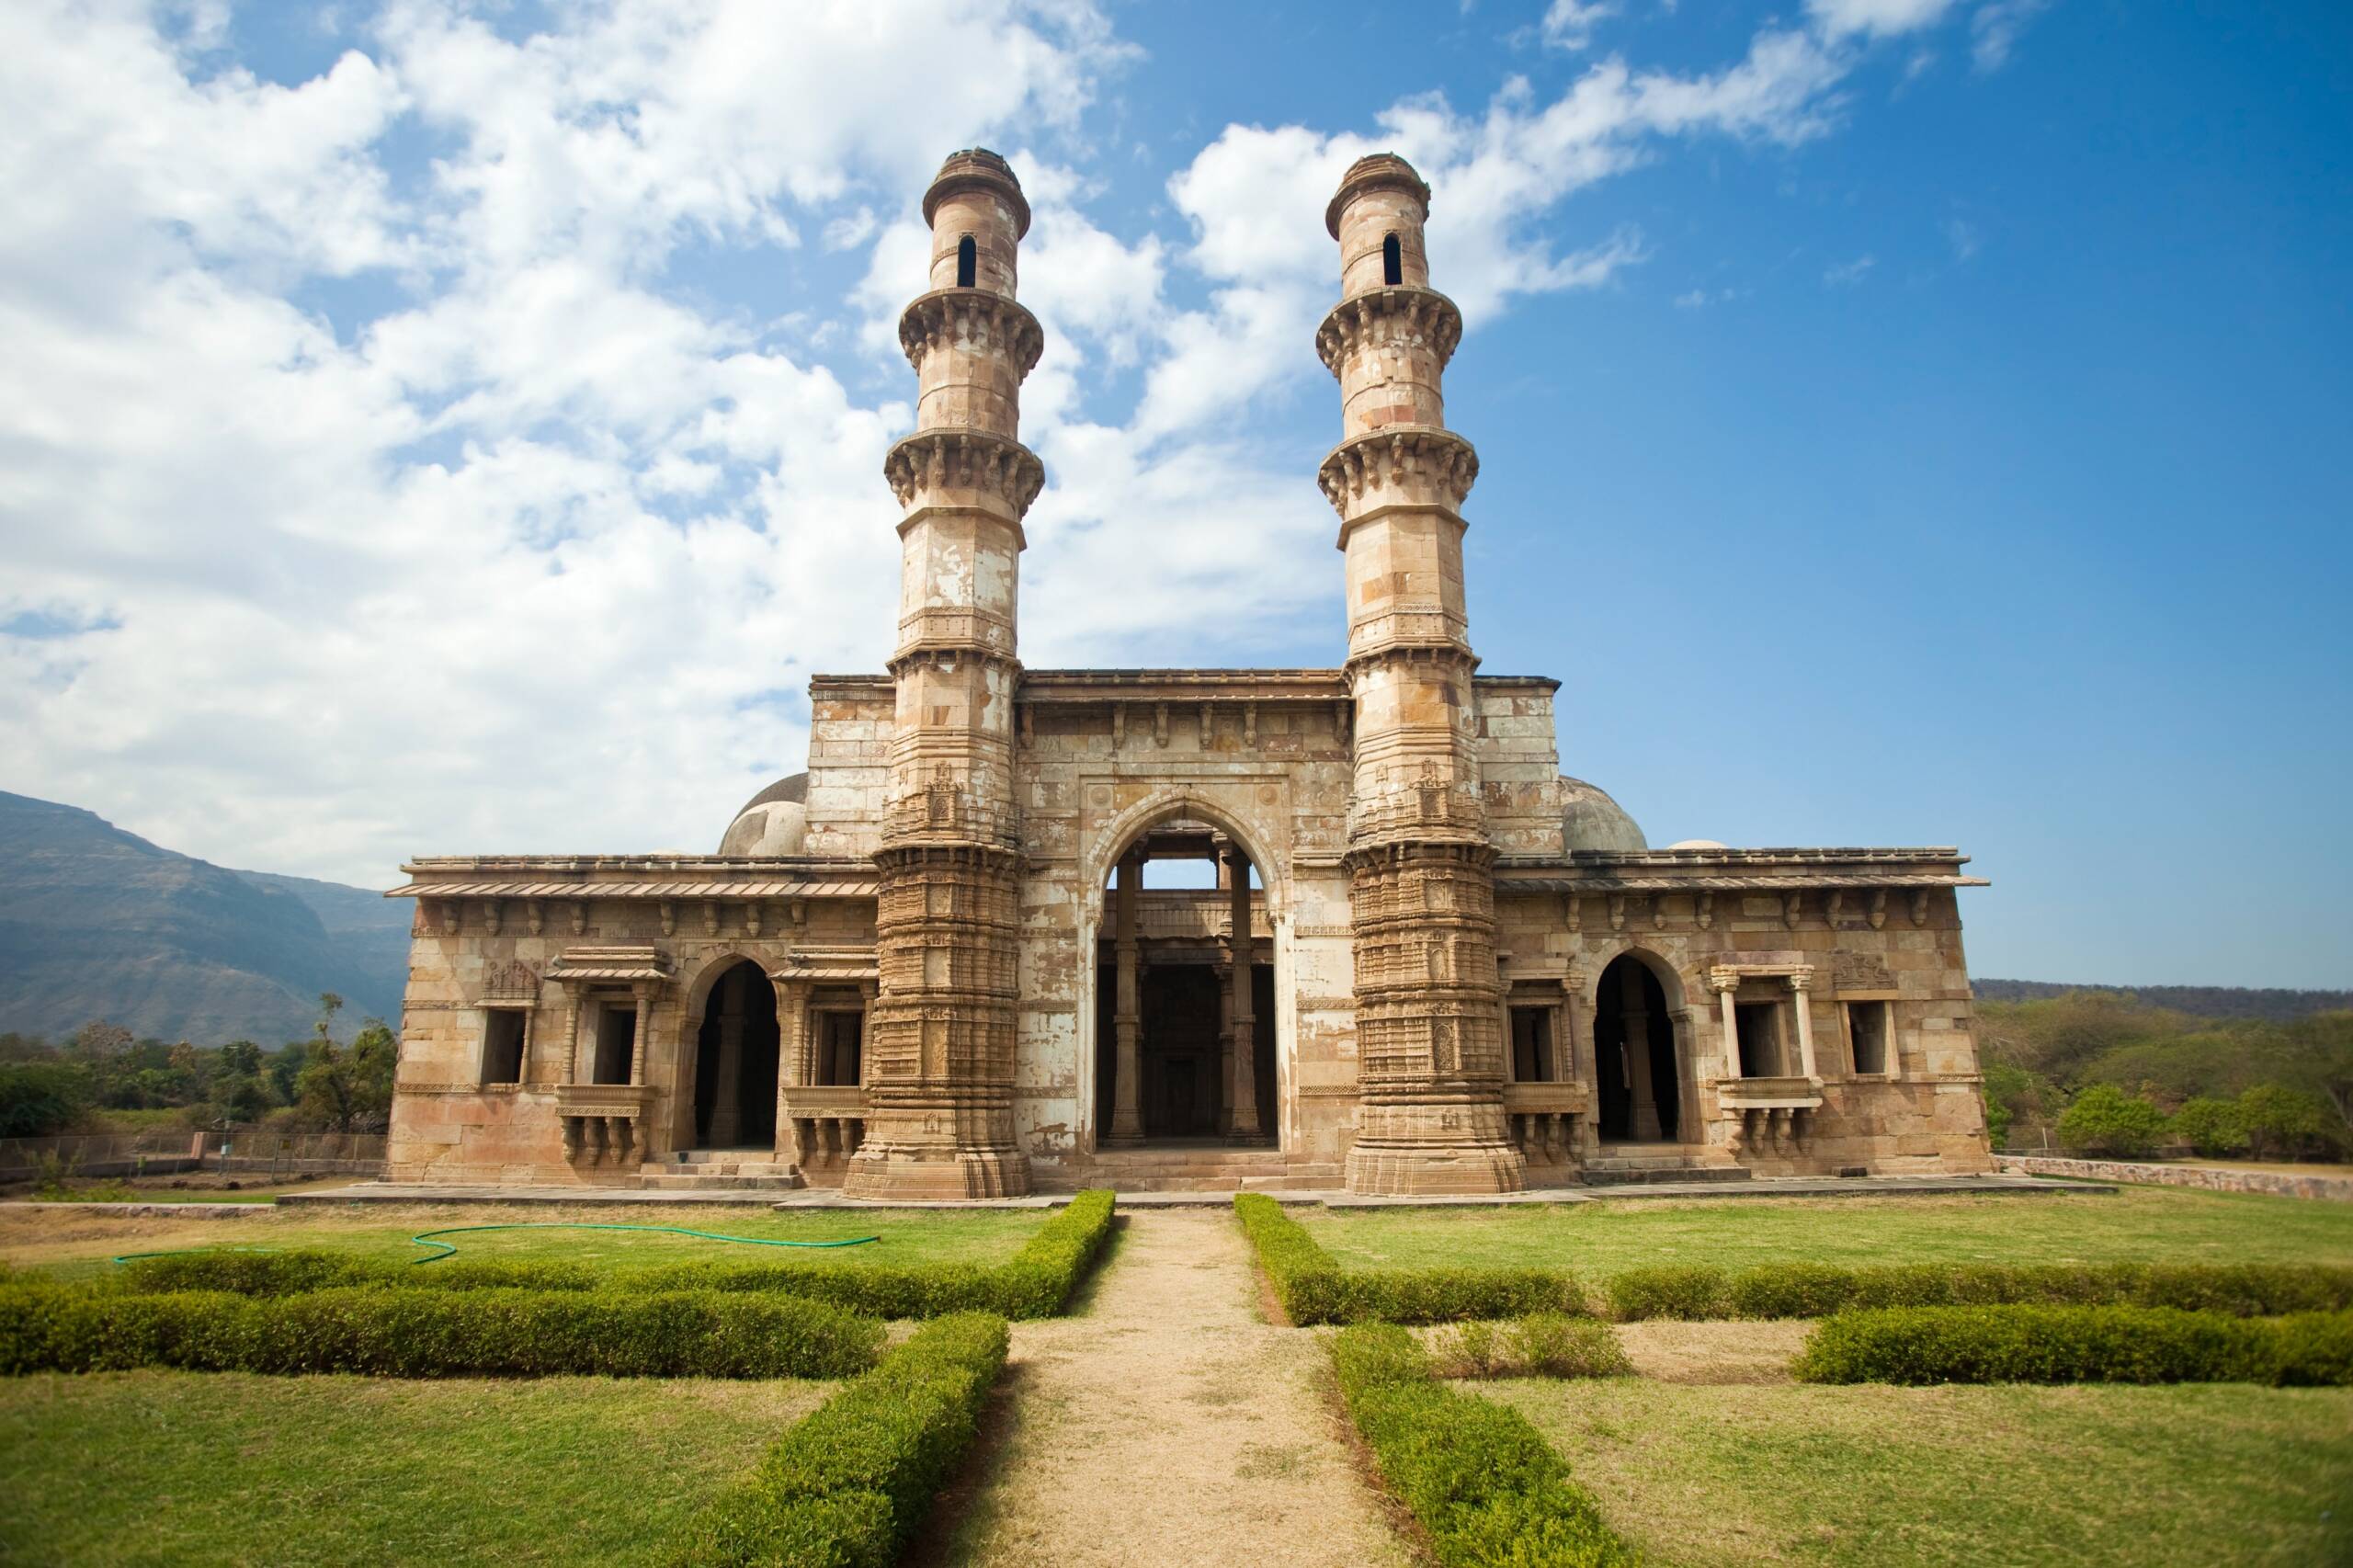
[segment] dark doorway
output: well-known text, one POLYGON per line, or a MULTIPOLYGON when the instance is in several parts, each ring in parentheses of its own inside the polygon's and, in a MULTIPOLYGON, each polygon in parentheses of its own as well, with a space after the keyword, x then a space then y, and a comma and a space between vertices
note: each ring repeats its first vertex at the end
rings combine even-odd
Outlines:
POLYGON ((702 1147, 775 1147, 779 1035, 774 987, 758 965, 746 960, 732 966, 711 989, 698 1036, 695 1082, 696 1142, 702 1147))
POLYGON ((1600 1100, 1599 1131, 1603 1139, 1615 1142, 1677 1139, 1680 1132, 1680 1102, 1674 1021, 1661 981, 1638 959, 1621 954, 1605 969, 1599 983, 1595 1028, 1595 1057, 1600 1100))
POLYGON ((1146 1139, 1214 1136, 1217 1131, 1217 1087, 1222 1054, 1217 971, 1205 963, 1148 967, 1142 977, 1142 1092, 1141 1108, 1146 1139))

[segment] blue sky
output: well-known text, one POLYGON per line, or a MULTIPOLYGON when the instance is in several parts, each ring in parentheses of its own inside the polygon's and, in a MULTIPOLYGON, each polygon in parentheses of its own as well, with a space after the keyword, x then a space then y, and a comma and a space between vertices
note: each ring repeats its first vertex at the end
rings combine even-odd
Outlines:
POLYGON ((1611 790, 1659 844, 1961 844, 1996 885, 1963 903, 1978 973, 2134 983, 2353 985, 2347 873, 2348 493, 2353 18, 2342 7, 1957 0, 1237 7, 948 0, 799 8, 790 29, 764 5, 483 6, 409 0, 385 6, 25 6, 0 21, 0 189, 20 220, 0 242, 0 788, 68 801, 218 862, 381 883, 407 853, 706 848, 736 801, 801 761, 810 672, 881 666, 896 580, 879 453, 912 419, 892 324, 922 280, 915 202, 941 153, 977 142, 1013 155, 1039 209, 1022 281, 1054 345, 1027 392, 1025 434, 1049 465, 1025 565, 1024 654, 1033 664, 1333 664, 1342 641, 1338 560, 1312 473, 1339 419, 1310 335, 1336 285, 1321 202, 1356 152, 1395 145, 1433 178, 1432 282, 1462 301, 1472 327, 1449 375, 1449 418, 1482 452, 1468 545, 1473 637, 1489 671, 1559 676, 1563 767, 1611 790))

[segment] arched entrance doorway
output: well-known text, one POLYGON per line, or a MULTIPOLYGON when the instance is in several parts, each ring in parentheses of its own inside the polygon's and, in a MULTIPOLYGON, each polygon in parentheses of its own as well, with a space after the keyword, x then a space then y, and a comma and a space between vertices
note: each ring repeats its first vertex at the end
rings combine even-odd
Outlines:
POLYGON ((1675 1141, 1680 1137, 1682 1104, 1677 1024, 1665 987, 1648 964, 1630 951, 1614 959, 1602 972, 1597 990, 1594 1040, 1599 1106, 1599 1134, 1607 1142, 1675 1141))
POLYGON ((1277 1029, 1273 946, 1262 876, 1235 837, 1205 821, 1176 814, 1139 832, 1114 862, 1105 886, 1096 959, 1095 1062, 1097 1142, 1105 1149, 1196 1142, 1268 1144, 1278 1142, 1277 1029))
POLYGON ((699 1148, 774 1148, 780 1045, 775 987, 758 964, 745 959, 730 966, 714 983, 709 994, 698 1037, 695 1081, 695 1143, 699 1148))

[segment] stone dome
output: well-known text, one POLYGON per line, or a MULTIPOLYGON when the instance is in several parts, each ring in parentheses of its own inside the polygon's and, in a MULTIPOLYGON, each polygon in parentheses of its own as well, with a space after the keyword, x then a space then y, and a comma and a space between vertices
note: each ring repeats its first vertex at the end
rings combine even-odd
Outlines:
POLYGON ((806 797, 808 776, 804 771, 780 779, 756 794, 741 809, 726 831, 717 853, 723 857, 786 857, 802 854, 807 830, 806 797))
POLYGON ((1563 825, 1566 850, 1637 851, 1648 848, 1643 834, 1634 821, 1608 793, 1587 782, 1564 776, 1561 778, 1563 795, 1563 825))
POLYGON ((1703 839, 1688 839, 1673 843, 1667 847, 1671 850, 1715 851, 1727 848, 1726 845, 1718 841, 1703 839))

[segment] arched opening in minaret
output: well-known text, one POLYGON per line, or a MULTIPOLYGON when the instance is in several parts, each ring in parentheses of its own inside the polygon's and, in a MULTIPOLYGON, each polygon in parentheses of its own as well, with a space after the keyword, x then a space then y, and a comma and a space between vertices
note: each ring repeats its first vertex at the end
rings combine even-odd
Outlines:
POLYGON ((977 265, 976 243, 972 235, 967 234, 961 238, 958 245, 957 287, 966 289, 976 287, 977 265))
POLYGON ((1680 1079, 1681 1052, 1677 1050, 1680 1020, 1657 973, 1637 955, 1629 951, 1611 960, 1599 978, 1594 1029, 1594 1054, 1599 1102, 1598 1133, 1607 1142, 1678 1141, 1682 1136, 1683 1087, 1680 1079))
POLYGON ((1237 841, 1205 822, 1179 817, 1145 829, 1115 861, 1105 886, 1097 961, 1095 1126, 1099 1148, 1195 1142, 1276 1142, 1278 1128, 1274 954, 1262 876, 1237 841))
POLYGON ((1396 234, 1391 233, 1384 238, 1382 249, 1384 283, 1389 286, 1400 286, 1403 282, 1401 242, 1396 234))
POLYGON ((729 967, 710 990, 698 1035, 694 1087, 696 1146, 705 1148, 775 1148, 780 1032, 775 987, 758 964, 745 959, 729 967))

